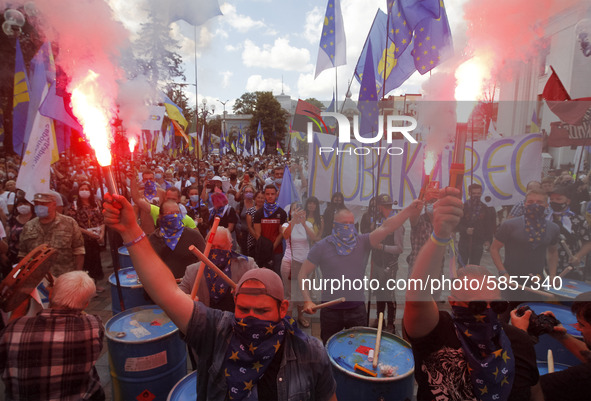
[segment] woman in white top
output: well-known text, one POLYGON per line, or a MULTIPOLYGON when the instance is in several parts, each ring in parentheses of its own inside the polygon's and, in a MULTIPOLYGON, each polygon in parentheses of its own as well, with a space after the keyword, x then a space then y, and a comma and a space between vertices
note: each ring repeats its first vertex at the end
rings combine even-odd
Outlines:
MULTIPOLYGON (((305 319, 302 312, 303 298, 298 285, 297 279, 302 263, 306 260, 309 249, 309 243, 311 239, 315 237, 312 223, 306 221, 306 214, 300 204, 294 203, 291 206, 289 216, 289 222, 282 224, 281 231, 286 242, 286 248, 281 266, 281 274, 284 285, 285 298, 290 300, 290 307, 296 304, 298 313, 298 322, 303 327, 309 327, 310 323, 307 319, 305 319)), ((288 313, 293 317, 293 309, 288 313)))

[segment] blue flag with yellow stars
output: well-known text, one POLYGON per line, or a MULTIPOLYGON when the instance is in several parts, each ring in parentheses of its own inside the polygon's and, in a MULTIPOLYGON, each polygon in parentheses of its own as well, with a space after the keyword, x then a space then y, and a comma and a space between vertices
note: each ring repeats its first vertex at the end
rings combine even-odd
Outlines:
POLYGON ((376 137, 379 129, 378 120, 379 115, 378 96, 376 86, 375 70, 373 63, 373 55, 370 40, 366 57, 359 95, 358 103, 361 114, 361 120, 359 133, 363 137, 371 138, 376 137))
POLYGON ((410 27, 404 12, 401 6, 400 0, 388 0, 387 4, 389 20, 388 25, 388 37, 396 46, 394 53, 394 57, 397 58, 403 53, 412 41, 412 28, 410 27))
POLYGON ((439 16, 435 18, 428 16, 418 22, 414 29, 414 46, 412 52, 416 69, 419 73, 424 74, 440 64, 445 58, 450 56, 452 52, 452 41, 451 32, 445 8, 442 0, 440 0, 439 16))
POLYGON ((323 70, 333 67, 346 64, 346 42, 342 15, 339 0, 329 0, 327 6, 326 14, 324 20, 316 66, 315 79, 323 70))
POLYGON ((328 237, 327 241, 334 244, 337 250, 337 254, 342 256, 347 255, 351 253, 355 247, 357 243, 357 232, 355 228, 354 224, 350 224, 340 223, 335 222, 332 232, 332 235, 328 237))
POLYGON ((224 368, 229 398, 233 400, 258 400, 257 382, 264 374, 276 355, 280 350, 286 334, 290 334, 302 338, 306 336, 297 326, 293 318, 287 317, 277 322, 266 321, 251 317, 236 319, 233 328, 233 334, 225 356, 224 368))

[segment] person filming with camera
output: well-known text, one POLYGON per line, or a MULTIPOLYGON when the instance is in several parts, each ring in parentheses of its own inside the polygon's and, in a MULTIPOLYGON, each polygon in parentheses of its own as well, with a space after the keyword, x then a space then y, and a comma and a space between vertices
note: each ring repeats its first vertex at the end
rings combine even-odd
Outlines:
POLYGON ((561 371, 547 374, 540 377, 541 388, 546 401, 558 400, 563 401, 589 399, 589 382, 591 375, 591 292, 578 295, 572 304, 571 309, 577 320, 575 328, 581 332, 583 340, 578 339, 567 333, 566 329, 555 319, 551 312, 546 312, 532 319, 533 312, 529 309, 520 316, 519 310, 512 311, 511 320, 513 325, 531 334, 535 334, 531 329, 547 333, 558 341, 583 363, 561 371), (554 327, 549 330, 540 326, 549 324, 554 327))

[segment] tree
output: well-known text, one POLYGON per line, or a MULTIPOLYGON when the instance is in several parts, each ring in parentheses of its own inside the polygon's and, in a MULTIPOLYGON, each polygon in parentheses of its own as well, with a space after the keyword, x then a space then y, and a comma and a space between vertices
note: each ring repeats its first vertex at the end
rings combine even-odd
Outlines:
POLYGON ((259 122, 260 122, 268 149, 274 149, 277 141, 283 143, 287 130, 288 112, 283 109, 280 104, 275 98, 271 92, 257 92, 256 104, 250 124, 250 132, 256 134, 259 122))
POLYGON ((326 108, 323 103, 318 100, 315 98, 307 98, 309 99, 305 99, 305 102, 309 103, 316 107, 322 111, 326 109, 326 108))
POLYGON ((257 97, 260 92, 246 92, 238 99, 236 101, 233 107, 233 112, 236 114, 254 114, 256 104, 257 100, 257 97))
POLYGON ((182 57, 176 52, 180 47, 177 41, 170 36, 170 27, 162 21, 157 19, 152 18, 149 22, 142 24, 139 34, 139 39, 133 44, 134 54, 137 60, 139 73, 144 75, 153 85, 163 87, 165 82, 170 82, 177 78, 185 80, 184 71, 182 65, 182 57))

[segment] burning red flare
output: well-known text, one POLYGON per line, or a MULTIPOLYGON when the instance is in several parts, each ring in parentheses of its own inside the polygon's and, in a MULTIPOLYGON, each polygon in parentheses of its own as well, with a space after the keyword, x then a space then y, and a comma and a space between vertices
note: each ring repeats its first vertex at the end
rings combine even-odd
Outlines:
POLYGON ((111 164, 110 144, 112 139, 112 134, 111 121, 114 117, 111 105, 107 103, 111 100, 101 90, 99 79, 99 75, 90 69, 87 75, 79 82, 72 85, 74 87, 71 98, 73 112, 81 123, 84 129, 84 133, 95 152, 98 161, 101 166, 107 166, 111 164))
POLYGON ((137 140, 135 137, 131 137, 128 142, 129 146, 130 153, 134 154, 133 153, 137 144, 137 140))
POLYGON ((475 106, 477 101, 482 99, 485 85, 490 79, 490 67, 493 63, 488 58, 481 55, 477 55, 466 61, 457 68, 455 74, 456 81, 455 98, 457 102, 456 110, 457 122, 467 122, 475 106))
POLYGON ((426 151, 425 153, 424 166, 424 171, 426 175, 430 175, 432 172, 434 168, 436 161, 435 153, 431 151, 426 151))

